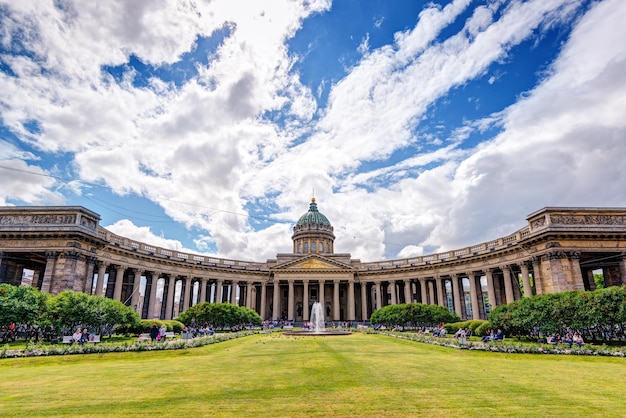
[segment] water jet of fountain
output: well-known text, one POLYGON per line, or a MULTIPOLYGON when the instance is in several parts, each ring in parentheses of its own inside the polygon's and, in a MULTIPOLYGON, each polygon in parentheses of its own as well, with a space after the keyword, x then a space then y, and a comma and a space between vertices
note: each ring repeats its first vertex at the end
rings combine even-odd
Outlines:
POLYGON ((320 333, 325 332, 325 325, 323 308, 321 304, 317 301, 313 303, 311 310, 310 320, 312 331, 316 333, 320 333))

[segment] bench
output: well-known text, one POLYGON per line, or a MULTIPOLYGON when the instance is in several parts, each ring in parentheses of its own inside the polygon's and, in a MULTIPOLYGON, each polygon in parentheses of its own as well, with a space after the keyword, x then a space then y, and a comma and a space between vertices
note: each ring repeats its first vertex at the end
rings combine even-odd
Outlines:
MULTIPOLYGON (((100 343, 100 335, 96 335, 90 334, 89 337, 89 341, 86 342, 95 343, 100 343)), ((73 337, 71 336, 63 336, 62 343, 67 344, 71 344, 73 341, 73 337)))
MULTIPOLYGON (((138 341, 140 342, 144 341, 151 340, 151 338, 150 333, 140 333, 138 337, 138 341)), ((166 339, 174 338, 175 337, 175 333, 173 332, 166 332, 165 335, 166 339)))

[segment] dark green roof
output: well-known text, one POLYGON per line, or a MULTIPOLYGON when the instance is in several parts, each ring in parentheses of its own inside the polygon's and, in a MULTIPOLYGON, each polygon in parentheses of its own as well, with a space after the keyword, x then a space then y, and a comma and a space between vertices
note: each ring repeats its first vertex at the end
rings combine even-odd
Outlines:
POLYGON ((315 202, 315 197, 310 204, 309 211, 300 217, 296 225, 317 224, 331 225, 328 219, 323 214, 318 211, 317 206, 315 202))

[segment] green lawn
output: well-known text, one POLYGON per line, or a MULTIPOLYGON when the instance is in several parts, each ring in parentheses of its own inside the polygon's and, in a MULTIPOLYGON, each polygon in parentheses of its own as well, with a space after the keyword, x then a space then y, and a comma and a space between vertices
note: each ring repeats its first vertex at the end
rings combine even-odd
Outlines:
POLYGON ((277 334, 252 336, 188 350, 0 359, 0 416, 243 416, 268 417, 324 416, 392 417, 415 416, 626 416, 626 360, 621 358, 507 354, 462 350, 428 345, 385 336, 356 333, 350 336, 328 337, 290 337, 277 334))

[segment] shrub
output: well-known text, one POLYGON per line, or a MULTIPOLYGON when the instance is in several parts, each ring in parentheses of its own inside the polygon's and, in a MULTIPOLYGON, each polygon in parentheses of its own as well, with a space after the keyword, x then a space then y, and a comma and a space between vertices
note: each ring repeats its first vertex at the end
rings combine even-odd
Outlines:
POLYGON ((481 336, 479 337, 485 336, 488 330, 493 329, 492 324, 488 321, 480 321, 483 323, 478 326, 474 332, 474 335, 481 336))

